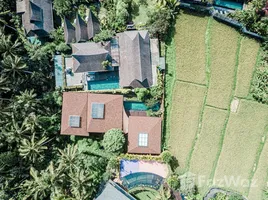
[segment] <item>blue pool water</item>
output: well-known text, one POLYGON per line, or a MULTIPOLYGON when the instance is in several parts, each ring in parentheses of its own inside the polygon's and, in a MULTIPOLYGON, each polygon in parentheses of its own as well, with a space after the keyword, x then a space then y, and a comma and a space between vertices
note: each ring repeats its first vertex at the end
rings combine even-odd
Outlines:
POLYGON ((62 59, 61 55, 55 55, 54 58, 54 71, 55 77, 56 87, 63 87, 63 74, 62 59))
POLYGON ((136 102, 128 101, 124 101, 124 106, 126 110, 131 110, 140 111, 144 111, 148 110, 148 107, 142 102, 136 102))
POLYGON ((232 1, 220 0, 215 0, 215 4, 218 6, 227 7, 225 8, 235 9, 242 10, 243 8, 243 3, 236 2, 232 1))
MULTIPOLYGON (((124 108, 129 111, 129 110, 140 111, 145 111, 151 109, 144 104, 146 103, 140 102, 128 101, 124 101, 124 108)), ((153 112, 154 111, 158 111, 160 109, 160 105, 158 104, 156 104, 156 105, 152 107, 153 112)))
POLYGON ((119 80, 103 80, 101 81, 88 81, 88 90, 101 90, 118 89, 119 87, 119 80))

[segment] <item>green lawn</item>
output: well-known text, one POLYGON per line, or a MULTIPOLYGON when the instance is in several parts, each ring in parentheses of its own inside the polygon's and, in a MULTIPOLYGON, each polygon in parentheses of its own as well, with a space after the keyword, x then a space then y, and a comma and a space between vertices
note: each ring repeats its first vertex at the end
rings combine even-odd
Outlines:
POLYGON ((155 200, 158 195, 158 192, 155 190, 149 188, 145 188, 137 187, 139 188, 135 188, 130 191, 130 194, 134 196, 137 200, 155 200))
POLYGON ((209 179, 221 179, 226 176, 248 180, 251 185, 254 179, 259 179, 258 187, 244 187, 238 184, 237 186, 226 183, 217 183, 200 186, 200 191, 203 195, 211 185, 237 191, 253 199, 261 199, 262 191, 268 179, 268 146, 266 139, 268 120, 268 106, 252 101, 247 99, 254 70, 258 62, 259 43, 254 40, 241 35, 234 29, 218 22, 211 18, 187 13, 183 13, 178 17, 174 39, 167 46, 166 61, 167 59, 166 93, 165 136, 165 144, 177 158, 180 165, 176 172, 190 171, 209 179), (232 102, 235 97, 240 100, 236 112, 231 112, 230 108, 232 102))

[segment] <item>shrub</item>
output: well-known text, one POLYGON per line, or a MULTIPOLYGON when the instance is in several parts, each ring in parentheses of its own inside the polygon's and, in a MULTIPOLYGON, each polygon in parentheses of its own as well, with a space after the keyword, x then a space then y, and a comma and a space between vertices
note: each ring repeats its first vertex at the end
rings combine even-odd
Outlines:
POLYGON ((102 140, 102 145, 107 152, 112 153, 119 153, 123 152, 124 147, 125 143, 125 137, 123 133, 120 129, 112 129, 108 131, 104 134, 103 142, 102 140))
POLYGON ((144 101, 148 95, 149 94, 149 90, 145 88, 135 88, 135 90, 134 90, 137 96, 137 97, 140 101, 144 101))
POLYGON ((172 155, 169 151, 165 150, 167 151, 163 151, 160 156, 161 156, 161 157, 163 161, 164 162, 168 164, 171 163, 172 159, 173 161, 173 156, 172 155))
POLYGON ((109 169, 113 169, 116 170, 118 168, 119 164, 119 163, 116 157, 111 157, 109 161, 108 162, 107 168, 109 169))
POLYGON ((96 42, 108 41, 108 40, 112 39, 113 35, 114 37, 115 32, 110 30, 102 30, 102 31, 94 36, 93 41, 96 42))
POLYGON ((177 190, 179 187, 179 179, 177 175, 172 175, 167 178, 167 183, 171 189, 172 188, 173 190, 177 190))

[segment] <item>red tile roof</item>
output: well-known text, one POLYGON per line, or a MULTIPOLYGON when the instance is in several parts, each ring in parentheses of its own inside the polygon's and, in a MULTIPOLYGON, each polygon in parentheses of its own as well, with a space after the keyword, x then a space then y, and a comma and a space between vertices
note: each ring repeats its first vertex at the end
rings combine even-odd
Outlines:
POLYGON ((123 95, 95 94, 88 93, 70 92, 64 92, 63 95, 62 116, 61 127, 61 134, 69 135, 73 135, 88 136, 88 133, 103 133, 113 128, 117 128, 122 129, 123 127, 123 95), (100 103, 104 104, 104 119, 93 119, 91 115, 92 103, 100 103), (81 120, 79 128, 73 128, 69 126, 69 115, 75 115, 80 116, 80 120, 81 120))
POLYGON ((134 116, 130 116, 129 118, 128 137, 128 153, 149 154, 160 154, 161 152, 161 118, 155 117, 134 116), (147 133, 148 135, 148 145, 147 147, 141 146, 139 146, 139 134, 141 133, 147 133))

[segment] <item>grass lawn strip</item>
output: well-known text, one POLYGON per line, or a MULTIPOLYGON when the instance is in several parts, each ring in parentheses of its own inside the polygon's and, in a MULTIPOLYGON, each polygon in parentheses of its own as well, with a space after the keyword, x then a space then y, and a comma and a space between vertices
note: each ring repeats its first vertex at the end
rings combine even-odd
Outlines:
POLYGON ((196 132, 198 128, 199 124, 199 116, 202 109, 206 88, 198 85, 185 83, 180 82, 176 81, 173 91, 172 106, 171 110, 170 125, 170 135, 169 144, 171 148, 170 150, 174 155, 178 159, 180 167, 183 172, 187 166, 187 162, 192 146, 194 140, 196 136, 196 132))
POLYGON ((237 79, 237 85, 235 93, 235 96, 244 98, 248 96, 251 82, 254 70, 254 68, 257 62, 258 53, 259 53, 260 44, 254 40, 246 37, 244 37, 241 44, 241 49, 240 53, 238 70, 237 79))
POLYGON ((232 28, 213 20, 212 22, 211 35, 211 76, 210 83, 207 100, 207 104, 213 106, 224 109, 228 109, 229 104, 231 96, 232 90, 233 81, 235 77, 234 73, 236 65, 236 59, 237 45, 240 34, 232 28))
POLYGON ((262 149, 260 149, 260 153, 258 161, 256 162, 257 164, 254 168, 255 172, 251 180, 251 187, 247 189, 249 189, 248 198, 251 199, 262 199, 263 190, 265 189, 267 183, 268 163, 268 139, 267 141, 268 126, 267 126, 265 131, 266 133, 266 137, 263 137, 261 144, 262 149), (256 185, 255 183, 256 180, 256 185))
MULTIPOLYGON (((265 127, 267 124, 268 115, 267 106, 263 105, 250 101, 245 100, 241 100, 239 108, 238 113, 231 113, 230 116, 229 121, 225 135, 224 143, 218 163, 214 178, 217 180, 224 179, 226 176, 229 180, 232 176, 237 180, 241 180, 243 179, 248 180, 258 152, 259 146, 263 136, 265 127)), ((243 187, 242 184, 247 184, 245 183, 234 184, 226 185, 229 183, 224 183, 226 187, 236 190, 244 194, 248 193, 247 192, 247 187, 243 187)))
POLYGON ((209 17, 201 16, 197 16, 183 13, 179 15, 176 25, 176 36, 175 34, 176 50, 177 64, 176 75, 177 79, 184 81, 205 85, 206 83, 206 76, 205 72, 206 64, 205 34, 206 32, 207 24, 209 17))
MULTIPOLYGON (((205 107, 203 119, 203 123, 201 132, 197 141, 192 157, 190 165, 190 172, 202 177, 205 181, 210 179, 210 175, 213 168, 213 164, 217 157, 217 152, 220 147, 220 143, 222 132, 223 127, 227 116, 227 111, 217 109, 210 107, 205 107)), ((203 187, 199 188, 199 193, 203 194, 209 189, 208 186, 204 184, 203 187)))
POLYGON ((163 149, 169 148, 168 147, 168 142, 170 135, 170 127, 171 113, 172 99, 173 89, 175 84, 176 76, 175 70, 176 66, 176 62, 175 45, 174 37, 173 37, 175 30, 170 31, 170 38, 172 38, 173 39, 167 43, 169 44, 166 44, 166 53, 165 51, 166 57, 166 67, 165 86, 165 108, 164 119, 165 121, 163 129, 163 139, 162 143, 163 145, 163 149))

